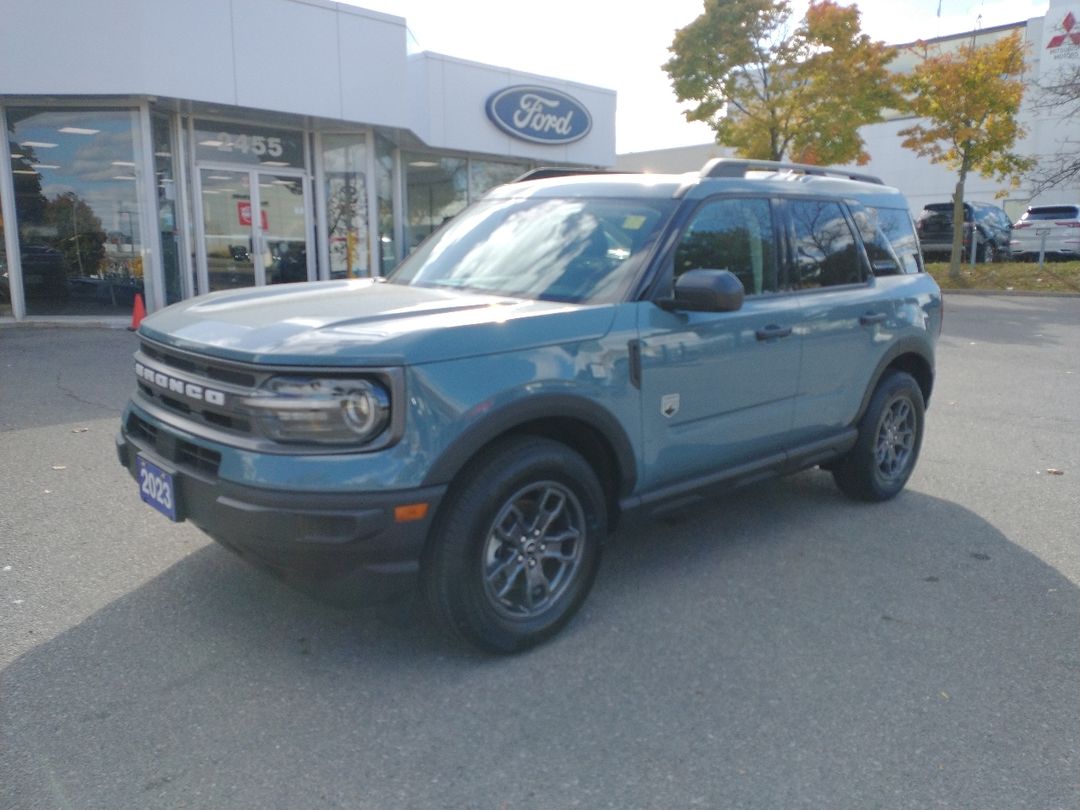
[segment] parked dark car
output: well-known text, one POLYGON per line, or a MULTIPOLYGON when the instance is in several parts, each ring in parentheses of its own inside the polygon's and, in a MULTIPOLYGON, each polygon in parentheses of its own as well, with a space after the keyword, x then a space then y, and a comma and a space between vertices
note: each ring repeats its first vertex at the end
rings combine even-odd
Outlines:
MULTIPOLYGON (((974 260, 980 262, 1002 261, 1011 258, 1012 224, 1004 209, 991 204, 978 202, 964 202, 963 261, 970 261, 972 236, 973 231, 978 233, 974 260)), ((953 229, 953 202, 927 204, 916 221, 916 225, 924 258, 947 259, 951 253, 953 229)))
POLYGON ((42 299, 63 300, 68 297, 67 274, 67 266, 61 252, 46 245, 31 244, 21 246, 22 280, 25 297, 29 299, 42 299))

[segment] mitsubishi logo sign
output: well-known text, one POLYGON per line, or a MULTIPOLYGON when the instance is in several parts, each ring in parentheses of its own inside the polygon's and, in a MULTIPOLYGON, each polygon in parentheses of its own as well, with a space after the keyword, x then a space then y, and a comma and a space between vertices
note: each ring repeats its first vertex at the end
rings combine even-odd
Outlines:
POLYGON ((1080 28, 1073 13, 1070 11, 1066 16, 1058 30, 1062 32, 1054 35, 1050 40, 1047 46, 1048 50, 1059 48, 1066 44, 1067 41, 1071 41, 1073 45, 1080 46, 1080 28))

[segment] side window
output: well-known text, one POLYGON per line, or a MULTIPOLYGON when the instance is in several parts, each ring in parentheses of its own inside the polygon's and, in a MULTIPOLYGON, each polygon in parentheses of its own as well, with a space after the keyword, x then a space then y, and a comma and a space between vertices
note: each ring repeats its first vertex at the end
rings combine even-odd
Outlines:
POLYGON ((894 275, 902 273, 900 261, 894 254, 892 245, 880 227, 877 212, 853 201, 848 202, 849 207, 865 247, 872 271, 875 276, 894 275))
POLYGON ((747 296, 778 290, 774 235, 769 201, 765 199, 741 198, 730 198, 706 202, 694 215, 676 248, 674 272, 676 276, 692 269, 726 269, 735 274, 742 282, 747 296))
POLYGON ((860 258, 856 240, 839 204, 832 201, 790 200, 788 204, 794 229, 795 245, 795 264, 792 285, 796 290, 860 283, 864 281, 863 264, 860 258))
POLYGON ((908 209, 876 208, 866 209, 876 216, 878 228, 889 241, 901 263, 902 272, 908 274, 922 272, 922 261, 914 228, 908 209))

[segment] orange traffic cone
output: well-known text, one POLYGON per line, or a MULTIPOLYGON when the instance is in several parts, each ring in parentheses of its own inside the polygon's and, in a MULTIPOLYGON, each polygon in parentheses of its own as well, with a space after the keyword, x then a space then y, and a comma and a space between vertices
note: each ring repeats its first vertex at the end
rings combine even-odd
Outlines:
POLYGON ((132 320, 128 331, 134 331, 138 329, 146 313, 141 293, 136 293, 134 298, 132 320))

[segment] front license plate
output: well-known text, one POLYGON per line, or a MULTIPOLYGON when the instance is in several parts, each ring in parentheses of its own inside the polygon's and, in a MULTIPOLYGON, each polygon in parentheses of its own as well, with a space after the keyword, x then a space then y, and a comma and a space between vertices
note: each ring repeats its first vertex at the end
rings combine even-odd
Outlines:
POLYGON ((165 471, 143 457, 137 456, 137 479, 142 500, 152 506, 171 520, 177 521, 177 507, 174 477, 171 473, 165 471))

